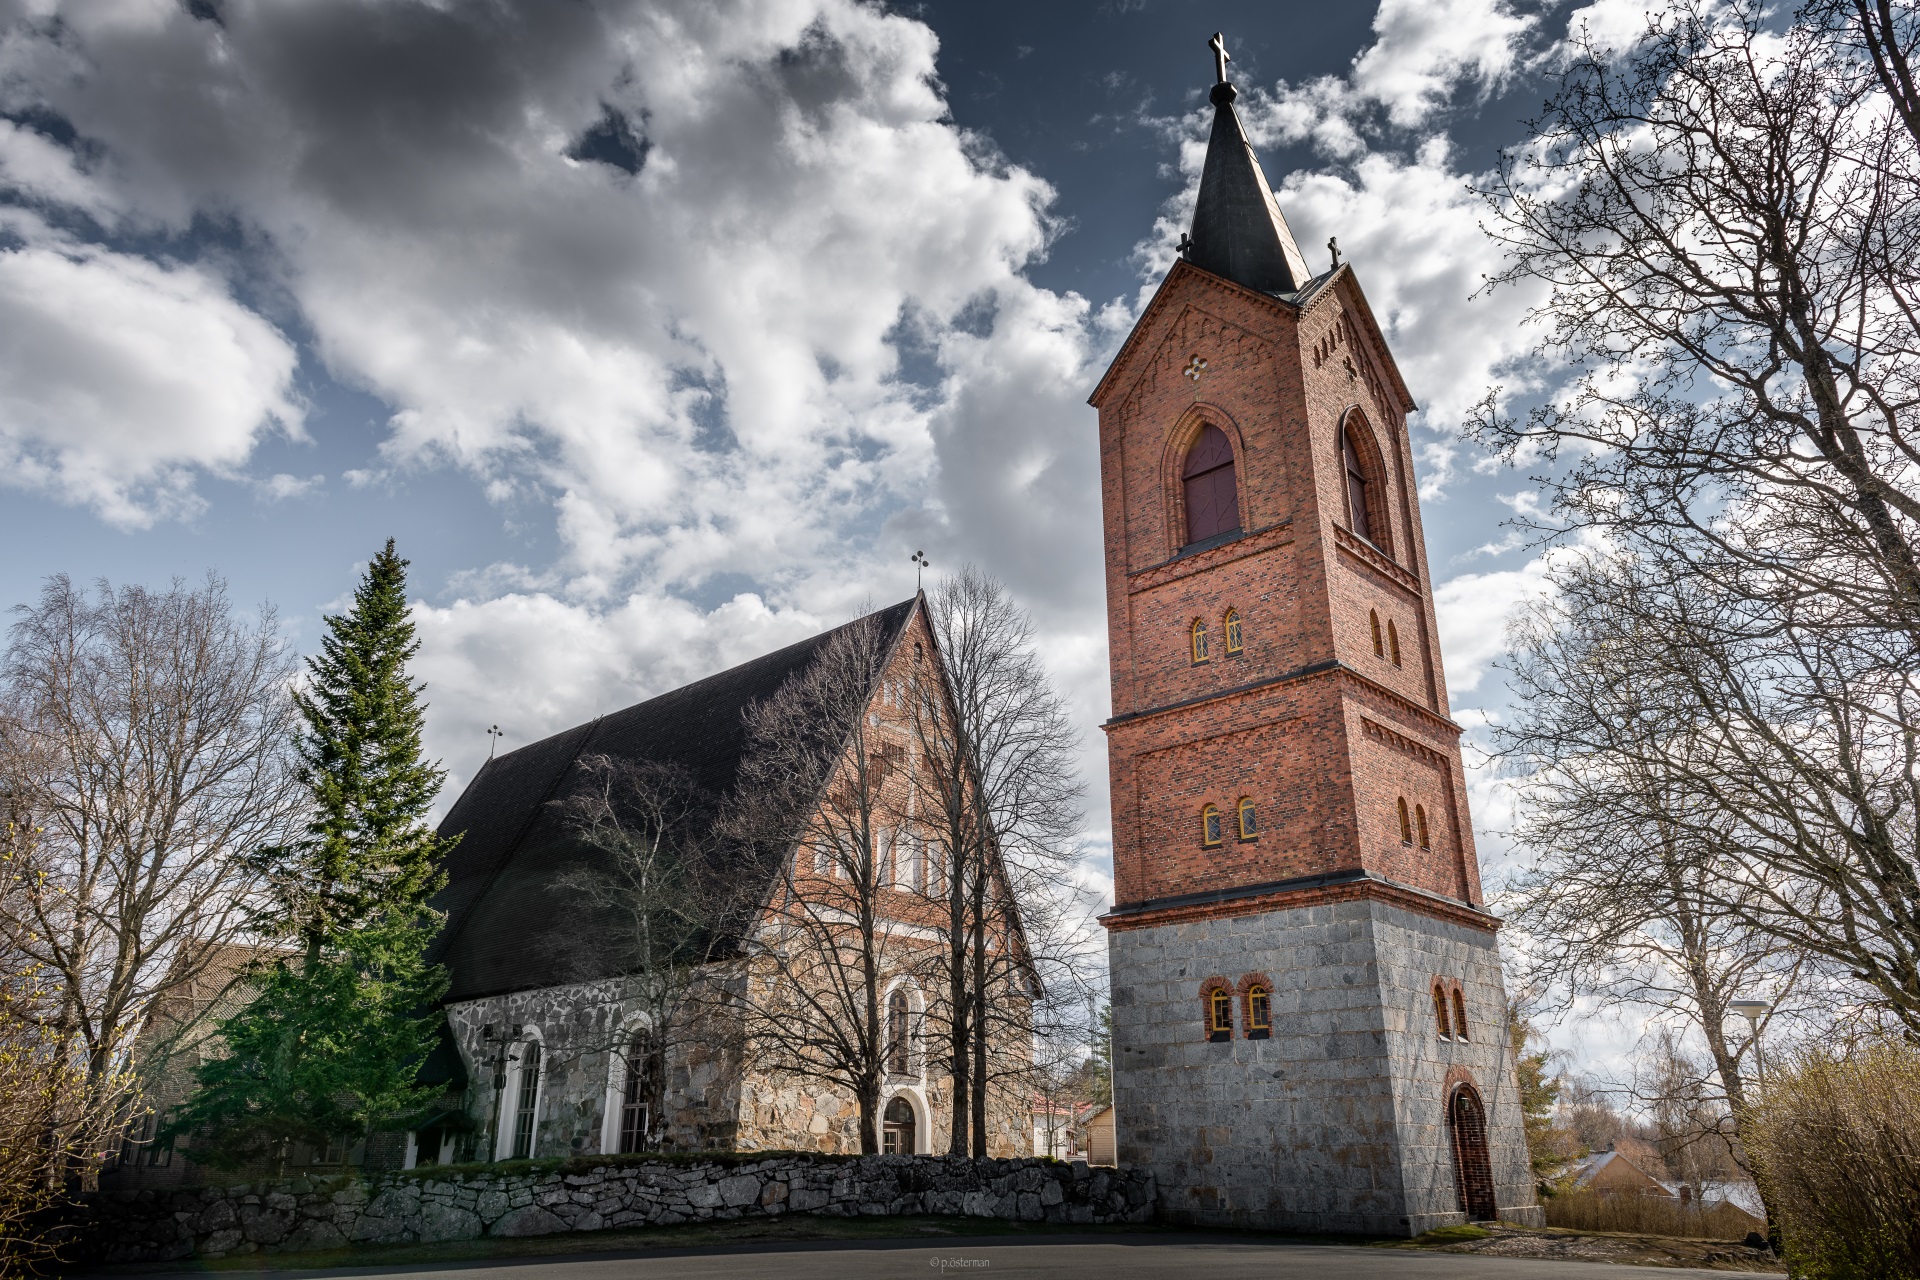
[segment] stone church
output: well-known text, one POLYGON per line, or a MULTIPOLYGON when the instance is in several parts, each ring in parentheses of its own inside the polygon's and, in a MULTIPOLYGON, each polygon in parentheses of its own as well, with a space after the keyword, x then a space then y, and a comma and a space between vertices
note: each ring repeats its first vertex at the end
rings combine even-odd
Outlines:
MULTIPOLYGON (((588 767, 597 758, 677 765, 718 804, 734 794, 749 744, 746 711, 813 664, 836 635, 828 632, 490 760, 449 811, 440 832, 461 837, 447 860, 448 882, 437 902, 448 918, 431 955, 451 976, 444 1002, 459 1067, 447 1073, 452 1095, 446 1120, 409 1136, 405 1165, 669 1149, 860 1151, 858 1111, 852 1094, 815 1078, 788 1078, 753 1063, 717 1022, 652 1063, 631 1049, 646 1009, 619 968, 618 918, 608 918, 567 886, 568 872, 603 855, 584 841, 559 802, 589 784, 588 767), (641 1077, 649 1069, 665 1073, 665 1116, 645 1115, 641 1077)), ((926 1026, 928 1003, 940 1003, 927 965, 907 965, 890 975, 880 996, 888 1044, 881 1119, 883 1150, 912 1154, 947 1149, 950 1080, 936 1069, 926 1026)), ((867 742, 903 765, 898 777, 911 784, 914 750, 904 690, 936 648, 920 596, 851 624, 876 624, 886 658, 866 696, 867 742)), ((882 893, 879 909, 896 913, 895 932, 914 938, 913 912, 925 906, 929 866, 908 861, 914 841, 893 842, 898 890, 882 893)), ((768 887, 755 904, 807 880, 727 850, 721 874, 768 887)), ((1031 1127, 1007 1105, 989 1107, 989 1153, 1025 1155, 1031 1127)), ((738 933, 750 937, 768 917, 748 914, 738 933)))
POLYGON ((1236 114, 1225 49, 1216 35, 1215 115, 1192 224, 1176 261, 1090 398, 1098 410, 1113 712, 1107 723, 1114 841, 1114 905, 1108 914, 1118 1163, 1154 1169, 1166 1218, 1195 1223, 1402 1235, 1493 1216, 1537 1223, 1499 956, 1477 869, 1456 722, 1450 720, 1406 418, 1415 407, 1350 264, 1313 272, 1294 240, 1236 114))

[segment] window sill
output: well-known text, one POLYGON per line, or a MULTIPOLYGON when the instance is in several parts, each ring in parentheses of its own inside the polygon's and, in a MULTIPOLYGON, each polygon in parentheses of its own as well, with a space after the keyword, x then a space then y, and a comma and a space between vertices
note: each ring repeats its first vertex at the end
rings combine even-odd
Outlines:
POLYGON ((1253 1029, 1246 1032, 1246 1038, 1250 1040, 1264 1040, 1269 1039, 1271 1034, 1270 1029, 1253 1029))
POLYGON ((1231 1031, 1215 1031, 1209 1033, 1207 1039, 1208 1043, 1230 1043, 1232 1038, 1231 1031))

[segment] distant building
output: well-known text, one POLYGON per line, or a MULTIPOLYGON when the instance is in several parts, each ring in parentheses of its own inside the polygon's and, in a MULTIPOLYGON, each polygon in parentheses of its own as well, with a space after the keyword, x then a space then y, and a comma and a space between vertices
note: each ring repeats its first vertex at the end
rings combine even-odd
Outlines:
POLYGON ((1573 1188, 1601 1194, 1626 1194, 1678 1198, 1674 1189, 1657 1179, 1640 1165, 1621 1152, 1610 1150, 1588 1156, 1569 1165, 1570 1183, 1573 1188))

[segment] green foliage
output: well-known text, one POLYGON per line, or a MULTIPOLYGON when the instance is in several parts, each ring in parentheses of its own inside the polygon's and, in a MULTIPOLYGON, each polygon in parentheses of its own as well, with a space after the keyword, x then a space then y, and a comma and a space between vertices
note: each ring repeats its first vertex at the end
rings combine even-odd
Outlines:
POLYGON ((1510 1016, 1510 1029, 1520 1101, 1531 1166, 1536 1175, 1548 1175, 1579 1155, 1578 1145, 1571 1134, 1556 1123, 1556 1108, 1564 1082, 1550 1072, 1552 1053, 1544 1049, 1528 1052, 1526 1047, 1534 1035, 1530 1024, 1516 1012, 1510 1016))
POLYGON ((1093 1089, 1090 1100, 1104 1106, 1112 1103, 1112 1012, 1111 1003, 1102 1004, 1098 1019, 1098 1024, 1093 1040, 1091 1062, 1093 1089))
POLYGON ((1920 1277, 1920 1048, 1910 1041, 1891 1039, 1844 1047, 1808 1046, 1777 1061, 1769 1054, 1766 1086, 1745 1117, 1742 1132, 1794 1274, 1815 1280, 1915 1280, 1920 1277))
POLYGON ((195 1157, 228 1168, 266 1156, 287 1139, 313 1144, 408 1122, 438 1093, 415 1082, 442 1020, 435 1004, 446 988, 445 972, 423 959, 441 919, 426 903, 444 880, 438 864, 449 847, 425 823, 445 771, 421 759, 422 707, 405 667, 419 646, 406 612, 405 569, 391 539, 370 564, 345 615, 329 617, 320 655, 309 659, 310 685, 294 696, 305 725, 298 745, 312 812, 303 840, 255 855, 275 901, 261 925, 300 944, 298 953, 255 970, 256 997, 219 1029, 228 1054, 197 1068, 198 1089, 167 1127, 196 1134, 195 1157))
POLYGON ((445 990, 444 971, 421 960, 435 922, 368 926, 297 962, 285 959, 257 970, 258 996, 219 1028, 227 1053, 197 1068, 198 1089, 169 1122, 168 1131, 196 1134, 195 1158, 228 1169, 275 1155, 284 1139, 320 1147, 333 1137, 405 1125, 439 1095, 440 1087, 415 1084, 417 1072, 435 1044, 440 1016, 421 1017, 445 990))
POLYGON ((279 920, 290 925, 310 952, 381 914, 416 913, 440 883, 439 861, 448 849, 424 822, 445 772, 421 757, 423 708, 405 667, 419 647, 405 599, 406 566, 391 539, 372 560, 346 614, 327 617, 321 653, 309 659, 310 685, 294 697, 306 725, 300 741, 301 779, 312 794, 312 816, 304 839, 288 847, 264 851, 258 859, 274 885, 279 920))

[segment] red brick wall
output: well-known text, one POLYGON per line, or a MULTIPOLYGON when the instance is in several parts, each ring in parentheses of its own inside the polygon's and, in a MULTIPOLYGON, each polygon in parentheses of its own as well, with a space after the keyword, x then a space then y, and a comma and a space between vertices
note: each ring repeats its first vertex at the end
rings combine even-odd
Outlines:
POLYGON ((1300 310, 1177 264, 1093 397, 1099 411, 1114 719, 1109 725, 1117 904, 1342 870, 1363 869, 1456 899, 1480 900, 1457 739, 1447 709, 1405 413, 1410 406, 1349 271, 1300 310), (1234 448, 1243 537, 1216 548, 1179 557, 1185 524, 1179 476, 1187 447, 1208 422, 1223 429, 1234 448), (1370 511, 1379 548, 1349 532, 1340 433, 1344 422, 1373 469, 1370 511), (1428 812, 1429 847, 1401 842, 1396 801, 1402 795, 1428 812), (1262 828, 1256 841, 1237 841, 1231 809, 1242 793, 1255 798, 1262 828), (1399 632, 1401 664, 1374 654, 1370 614, 1399 632), (1202 848, 1200 811, 1208 801, 1220 807, 1226 838, 1218 848, 1202 848), (1188 635, 1196 617, 1210 626, 1211 660, 1192 663, 1188 635), (1230 606, 1242 617, 1244 653, 1226 654, 1223 617, 1230 606), (1196 354, 1207 363, 1197 379, 1186 374, 1196 354))

